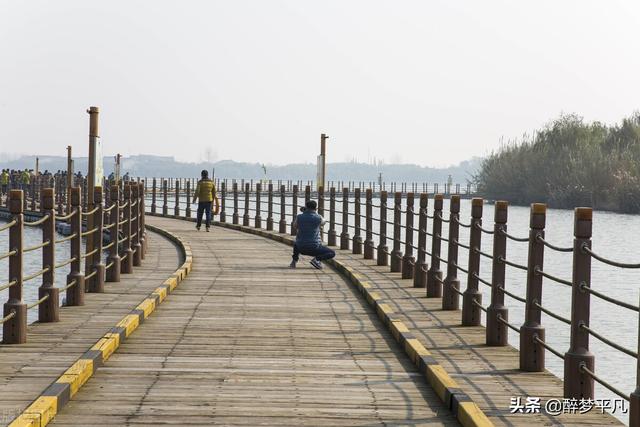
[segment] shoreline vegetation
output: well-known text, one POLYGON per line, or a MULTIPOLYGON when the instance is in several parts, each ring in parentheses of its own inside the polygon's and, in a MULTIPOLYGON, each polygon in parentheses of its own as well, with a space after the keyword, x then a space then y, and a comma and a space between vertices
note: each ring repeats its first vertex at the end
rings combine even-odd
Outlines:
POLYGON ((475 179, 479 191, 484 197, 495 200, 506 200, 515 205, 527 205, 533 202, 543 202, 554 208, 572 208, 578 206, 589 206, 595 209, 627 213, 640 213, 640 111, 622 120, 620 124, 608 125, 598 122, 587 123, 578 115, 562 115, 531 136, 524 135, 521 139, 504 145, 484 160, 475 179))

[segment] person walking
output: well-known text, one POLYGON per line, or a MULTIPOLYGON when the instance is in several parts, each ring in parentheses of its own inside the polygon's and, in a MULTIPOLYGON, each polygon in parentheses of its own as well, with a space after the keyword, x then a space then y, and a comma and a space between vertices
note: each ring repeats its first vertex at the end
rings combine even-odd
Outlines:
POLYGON ((215 209, 212 215, 217 215, 219 211, 219 201, 216 194, 216 190, 214 182, 208 178, 208 170, 201 170, 201 180, 198 181, 193 198, 193 204, 198 200, 197 217, 196 229, 200 231, 203 216, 206 212, 206 231, 209 232, 210 228, 212 213, 212 203, 215 203, 215 209))
POLYGON ((313 200, 309 200, 302 209, 302 213, 297 215, 295 222, 297 229, 296 239, 293 248, 293 253, 290 268, 295 268, 300 254, 304 255, 313 256, 313 258, 310 262, 315 269, 323 269, 322 261, 330 259, 335 256, 335 251, 327 247, 322 245, 320 234, 320 227, 324 224, 324 220, 317 212, 317 203, 313 200))

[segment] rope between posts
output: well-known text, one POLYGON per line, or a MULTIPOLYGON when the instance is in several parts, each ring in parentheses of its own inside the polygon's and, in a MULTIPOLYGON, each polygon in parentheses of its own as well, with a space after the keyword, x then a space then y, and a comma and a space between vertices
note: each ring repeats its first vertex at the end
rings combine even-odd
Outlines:
POLYGON ((46 295, 35 302, 31 304, 27 305, 27 309, 29 309, 33 308, 37 306, 48 299, 50 295, 51 294, 48 294, 46 295))
POLYGON ((65 261, 55 265, 54 268, 57 269, 65 266, 75 261, 76 261, 76 257, 73 257, 65 261))
POLYGON ((441 221, 445 223, 449 223, 452 221, 444 219, 442 216, 443 215, 437 215, 437 218, 441 221))
POLYGON ((516 268, 526 271, 529 269, 527 267, 516 263, 511 262, 507 260, 503 257, 499 257, 498 260, 499 261, 503 263, 512 267, 516 268))
POLYGON ((70 219, 75 215, 77 211, 75 210, 72 211, 72 212, 64 216, 57 216, 56 219, 62 221, 70 219))
POLYGON ((489 259, 493 259, 493 256, 490 254, 486 253, 475 247, 474 246, 473 251, 489 259))
POLYGON ((56 244, 62 243, 72 239, 76 237, 77 237, 77 233, 74 233, 66 237, 55 241, 56 244))
POLYGON ((115 208, 116 204, 112 204, 111 206, 104 208, 103 209, 104 212, 109 212, 115 208))
POLYGON ((495 232, 492 230, 488 230, 483 228, 480 223, 475 223, 475 227, 484 233, 492 235, 495 232))
POLYGON ((596 291, 589 287, 583 282, 579 286, 581 290, 588 292, 590 294, 602 299, 606 301, 620 306, 640 313, 640 307, 636 306, 630 304, 607 296, 597 291, 596 291))
POLYGON ((468 270, 464 268, 459 266, 460 265, 455 264, 455 267, 459 270, 463 271, 463 272, 468 274, 469 272, 468 270))
POLYGON ((469 250, 470 248, 471 247, 464 244, 463 244, 456 240, 452 241, 453 244, 466 249, 469 250))
POLYGON ((40 225, 47 221, 50 217, 50 214, 47 214, 38 220, 31 222, 24 221, 23 225, 24 224, 26 226, 35 226, 40 225))
POLYGON ((93 255, 98 252, 99 248, 95 248, 95 249, 85 254, 80 256, 84 259, 93 255))
POLYGON ((618 262, 611 260, 605 258, 593 252, 588 246, 586 242, 584 242, 581 248, 583 252, 587 253, 597 260, 609 265, 622 268, 640 268, 640 263, 626 263, 618 262))
POLYGON ((489 282, 481 278, 478 274, 474 272, 473 274, 472 272, 472 276, 480 282, 490 287, 494 286, 489 282))
POLYGON ((63 288, 60 289, 60 291, 65 291, 72 287, 76 285, 77 281, 78 280, 74 279, 68 285, 63 288))
POLYGON ((587 368, 585 363, 581 361, 579 370, 587 374, 600 384, 627 401, 629 401, 629 396, 613 386, 599 377, 593 372, 587 368))
POLYGON ((520 333, 520 332, 519 328, 518 328, 502 318, 502 316, 498 314, 497 316, 497 320, 504 324, 511 329, 518 333, 520 333))
POLYGON ((537 266, 535 266, 534 270, 536 274, 539 274, 546 278, 547 278, 555 282, 569 286, 572 286, 572 282, 567 280, 562 279, 545 272, 542 270, 537 266))
POLYGON ((123 209, 127 207, 128 207, 129 203, 129 201, 128 201, 124 203, 119 206, 119 209, 123 209))
POLYGON ((112 241, 112 242, 107 245, 103 246, 103 248, 101 249, 105 250, 110 248, 115 245, 115 240, 112 241))
POLYGON ((560 252, 573 252, 573 247, 560 247, 552 244, 546 241, 542 236, 538 234, 536 237, 536 240, 541 243, 545 246, 553 250, 560 252))
POLYGON ((517 295, 514 294, 504 288, 504 286, 498 286, 497 288, 499 289, 505 294, 516 300, 526 304, 526 299, 517 295))
POLYGON ((543 312, 548 315, 556 319, 569 325, 572 324, 570 320, 564 317, 552 312, 541 305, 536 301, 534 299, 533 304, 543 312))
POLYGON ((483 306, 475 299, 474 300, 473 298, 472 303, 478 307, 483 311, 486 313, 487 313, 487 309, 483 306))
POLYGON ((541 345, 546 349, 550 351, 551 353, 564 360, 564 355, 557 350, 550 346, 545 342, 538 337, 536 333, 533 338, 533 341, 541 345))
POLYGON ((50 267, 46 267, 30 275, 23 277, 23 283, 38 277, 42 275, 50 270, 50 267))
POLYGON ((17 252, 17 250, 14 250, 7 252, 4 254, 0 255, 0 260, 1 260, 8 257, 15 255, 17 252))
POLYGON ((638 357, 638 353, 628 349, 618 344, 613 342, 595 331, 582 322, 581 322, 579 326, 582 329, 586 330, 589 334, 593 336, 602 342, 608 345, 617 350, 637 359, 638 357))
POLYGON ((115 261, 113 261, 111 262, 105 266, 105 270, 107 270, 114 266, 115 261))
POLYGON ((7 224, 4 224, 6 225, 0 227, 0 232, 8 229, 15 225, 18 222, 15 219, 13 220, 7 224))
POLYGON ((94 233, 100 230, 100 227, 96 227, 92 229, 85 232, 81 232, 81 237, 84 237, 94 233))
POLYGON ((457 288, 453 286, 450 286, 450 289, 456 293, 461 296, 463 296, 463 293, 457 288))
POLYGON ((472 224, 466 224, 460 221, 460 219, 456 217, 453 217, 454 221, 459 225, 465 228, 471 228, 472 224))
POLYGON ((13 310, 6 316, 1 319, 0 324, 2 324, 6 322, 16 316, 16 312, 17 311, 13 310))
POLYGON ((1 286, 0 287, 0 291, 2 291, 11 287, 17 284, 17 280, 13 280, 1 286))
POLYGON ((44 247, 49 245, 51 241, 47 240, 46 241, 34 246, 24 249, 23 248, 23 253, 31 252, 32 251, 43 248, 44 247))
POLYGON ((513 241, 520 242, 529 242, 529 238, 528 237, 524 238, 513 236, 509 234, 503 229, 501 227, 500 232, 502 234, 513 241))
POLYGON ((93 272, 88 275, 85 276, 85 280, 87 280, 91 278, 96 275, 98 270, 94 270, 93 272))
POLYGON ((99 210, 99 207, 100 206, 96 207, 90 211, 86 212, 82 212, 82 216, 87 216, 91 215, 95 213, 99 210))
POLYGON ((129 222, 129 219, 125 219, 125 220, 119 222, 118 225, 121 226, 129 222))

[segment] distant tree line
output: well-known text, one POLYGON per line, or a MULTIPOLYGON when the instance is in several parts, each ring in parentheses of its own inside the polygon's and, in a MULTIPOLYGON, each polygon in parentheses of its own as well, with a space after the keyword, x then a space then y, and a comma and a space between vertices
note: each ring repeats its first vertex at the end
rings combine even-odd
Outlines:
POLYGON ((480 191, 489 199, 500 199, 523 205, 533 202, 545 202, 554 207, 571 208, 578 206, 590 206, 599 209, 630 213, 640 213, 640 112, 615 125, 606 125, 599 122, 586 123, 581 117, 574 115, 562 115, 533 136, 503 146, 484 160, 475 178, 480 191))

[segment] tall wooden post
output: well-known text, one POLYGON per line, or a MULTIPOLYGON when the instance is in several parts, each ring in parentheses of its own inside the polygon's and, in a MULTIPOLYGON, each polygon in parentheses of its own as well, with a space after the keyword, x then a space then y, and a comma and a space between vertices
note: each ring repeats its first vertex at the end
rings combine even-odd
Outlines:
POLYGON ((233 206, 232 223, 237 225, 238 223, 239 225, 239 217, 238 196, 238 184, 237 182, 233 182, 232 187, 233 185, 233 206))
MULTIPOLYGON (((111 203, 110 220, 110 241, 109 254, 107 261, 111 266, 106 271, 106 282, 120 282, 121 260, 118 253, 120 224, 119 226, 120 198, 119 189, 118 185, 112 185, 110 192, 111 203)), ((155 190, 155 178, 154 180, 154 192, 155 190)))
POLYGON ((342 231, 340 235, 340 249, 345 250, 349 250, 350 243, 349 228, 349 187, 343 187, 342 198, 342 231))
POLYGON ((142 250, 140 242, 141 235, 140 222, 140 211, 139 190, 139 186, 133 182, 130 186, 131 192, 131 203, 132 205, 130 221, 131 225, 130 229, 132 237, 133 263, 133 267, 141 266, 141 254, 142 250))
POLYGON ((297 212, 298 206, 298 184, 294 185, 293 184, 292 201, 291 212, 292 218, 290 227, 290 234, 294 236, 297 234, 296 219, 298 211, 297 212))
POLYGON ((460 287, 460 282, 457 276, 458 268, 458 247, 457 243, 459 238, 459 223, 460 197, 455 195, 450 198, 449 232, 448 239, 447 275, 443 283, 442 310, 459 310, 459 295, 457 291, 460 287))
MULTIPOLYGON (((132 244, 132 211, 131 204, 132 200, 131 193, 131 187, 127 182, 123 188, 124 197, 123 218, 123 223, 122 232, 124 237, 122 241, 122 246, 123 252, 121 264, 121 274, 129 274, 133 273, 133 251, 131 246, 132 244)), ((164 182, 164 190, 167 186, 166 180, 164 182)))
POLYGON ((41 196, 40 209, 43 216, 49 216, 43 225, 42 243, 48 242, 48 244, 42 248, 42 266, 49 269, 42 275, 42 282, 38 292, 38 299, 48 298, 38 306, 38 317, 40 322, 55 322, 59 320, 59 289, 55 287, 55 240, 56 236, 55 225, 55 196, 53 188, 46 188, 41 190, 41 196))
MULTIPOLYGON (((90 234, 94 237, 94 248, 97 252, 92 257, 92 263, 88 268, 95 272, 94 276, 87 282, 87 291, 99 293, 104 292, 105 269, 105 265, 102 261, 103 223, 104 213, 103 215, 102 186, 94 186, 94 193, 93 200, 96 212, 89 216, 93 216, 93 225, 98 231, 90 234)), ((89 258, 87 256, 87 264, 89 258)))
POLYGON ((246 183, 244 189, 244 209, 243 222, 243 226, 248 226, 250 225, 249 202, 250 193, 251 189, 251 185, 250 183, 246 183))
POLYGON ((415 258, 413 254, 414 218, 414 192, 409 192, 406 196, 406 208, 405 231, 405 252, 402 261, 402 272, 401 277, 404 279, 412 279, 415 266, 415 258))
POLYGON ((220 192, 221 205, 220 210, 220 215, 219 219, 221 223, 225 223, 226 221, 226 194, 227 186, 226 179, 221 183, 220 192))
POLYGON ((506 259, 506 238, 505 234, 507 231, 508 203, 505 201, 496 201, 495 206, 493 235, 492 272, 491 302, 487 309, 486 334, 486 344, 489 346, 504 346, 508 345, 508 327, 498 319, 501 318, 505 321, 508 321, 508 309, 504 304, 504 293, 501 289, 506 287, 505 274, 505 264, 499 260, 506 259))
POLYGON ((27 326, 27 307, 23 300, 23 255, 24 241, 23 237, 24 219, 24 203, 23 199, 24 195, 22 190, 11 190, 9 194, 9 209, 13 219, 17 222, 9 229, 9 248, 16 252, 9 257, 9 281, 15 283, 9 289, 9 299, 4 305, 3 313, 5 317, 14 313, 13 317, 4 322, 3 327, 3 343, 8 344, 18 344, 26 342, 27 326))
POLYGON ((361 234, 361 191, 359 187, 354 189, 354 235, 352 239, 352 254, 363 254, 363 240, 361 234))
POLYGON ((335 187, 331 187, 330 190, 330 201, 329 199, 330 205, 329 207, 330 211, 330 217, 328 234, 327 236, 328 246, 336 246, 337 240, 337 234, 335 226, 335 201, 336 203, 335 196, 335 187))
POLYGON ((272 231, 274 227, 273 210, 273 184, 269 181, 268 188, 268 211, 266 223, 266 228, 268 231, 272 231))
POLYGON ((474 198, 472 201, 472 209, 471 213, 469 249, 467 283, 466 288, 463 294, 462 321, 462 326, 479 326, 481 323, 481 308, 477 305, 482 303, 482 294, 478 289, 480 269, 480 256, 482 231, 478 228, 482 226, 483 203, 483 198, 474 198))
POLYGON ((427 219, 428 195, 425 191, 420 194, 419 205, 418 234, 418 242, 417 259, 414 266, 413 282, 413 286, 417 288, 426 288, 428 263, 426 261, 427 227, 427 219))
POLYGON ((394 197, 393 238, 393 249, 391 253, 391 261, 390 272, 401 272, 402 266, 402 255, 400 239, 401 235, 401 214, 402 192, 395 192, 394 197))
POLYGON ((426 298, 437 298, 442 297, 442 272, 440 268, 440 262, 441 246, 442 242, 441 238, 442 228, 443 200, 443 194, 435 194, 434 199, 434 211, 433 216, 432 239, 431 265, 427 273, 426 298))
POLYGON ((377 266, 387 266, 389 257, 388 255, 387 236, 387 198, 388 196, 387 191, 383 190, 380 193, 380 206, 379 229, 379 243, 377 249, 377 266))
MULTIPOLYGON (((185 189, 186 193, 185 198, 185 203, 186 207, 185 210, 185 214, 186 218, 191 218, 192 209, 191 208, 191 203, 192 199, 191 192, 191 183, 189 179, 187 179, 185 184, 186 188, 185 189)), ((224 199, 221 200, 223 200, 221 216, 221 220, 224 213, 224 199)), ((224 189, 224 185, 223 183, 223 187, 224 189)))
POLYGON ((261 196, 262 184, 260 183, 256 183, 256 197, 255 201, 256 205, 255 209, 254 226, 256 228, 262 228, 261 204, 261 196))
POLYGON ((81 270, 82 252, 82 239, 81 235, 82 229, 82 212, 81 187, 72 187, 70 190, 70 201, 71 211, 73 215, 70 220, 71 232, 72 237, 70 241, 70 253, 72 261, 70 265, 70 272, 67 278, 67 286, 75 281, 75 285, 68 288, 66 292, 66 300, 68 306, 80 306, 84 305, 85 284, 85 277, 81 270))
POLYGON ((371 188, 368 188, 365 193, 365 230, 364 253, 364 259, 373 259, 375 249, 373 239, 373 233, 372 226, 373 222, 372 211, 373 206, 372 203, 372 192, 371 188))
POLYGON ((180 217, 180 180, 176 178, 175 187, 175 197, 174 212, 174 216, 176 217, 180 217))

